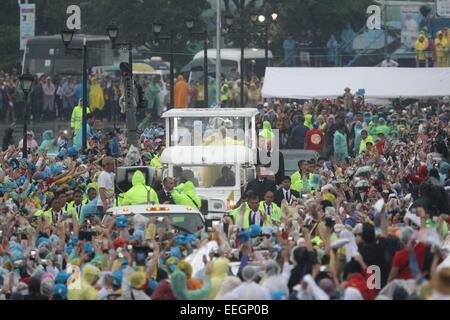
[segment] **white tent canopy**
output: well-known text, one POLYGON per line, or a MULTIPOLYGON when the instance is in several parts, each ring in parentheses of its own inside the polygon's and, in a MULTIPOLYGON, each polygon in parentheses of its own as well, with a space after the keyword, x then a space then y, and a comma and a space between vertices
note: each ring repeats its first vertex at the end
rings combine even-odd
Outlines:
POLYGON ((391 68, 369 67, 351 67, 347 68, 267 68, 262 91, 263 98, 288 98, 292 99, 333 98, 342 96, 346 87, 350 88, 355 93, 360 89, 365 89, 365 98, 372 99, 419 98, 441 97, 450 95, 450 68, 391 68))

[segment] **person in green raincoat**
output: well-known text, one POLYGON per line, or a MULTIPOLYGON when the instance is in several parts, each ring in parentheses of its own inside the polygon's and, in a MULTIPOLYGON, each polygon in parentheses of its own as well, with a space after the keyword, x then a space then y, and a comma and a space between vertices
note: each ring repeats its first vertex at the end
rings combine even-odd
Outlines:
POLYGON ((209 274, 206 274, 206 278, 204 284, 202 288, 197 290, 188 290, 187 285, 187 279, 186 274, 178 269, 176 269, 170 276, 172 290, 175 295, 177 300, 207 300, 209 296, 212 289, 211 282, 209 274))
POLYGON ((161 169, 162 167, 162 165, 158 154, 153 154, 153 156, 150 162, 150 166, 155 168, 157 169, 161 169))
POLYGON ((263 128, 259 134, 259 135, 267 140, 273 140, 274 138, 274 134, 272 130, 271 125, 269 121, 264 121, 263 124, 263 128))
MULTIPOLYGON (((78 129, 79 129, 81 125, 83 109, 82 104, 82 99, 80 99, 78 105, 76 105, 73 109, 71 117, 70 126, 73 130, 74 136, 74 142, 75 140, 77 135, 78 129)), ((90 115, 90 108, 88 107, 86 111, 88 115, 89 113, 90 115)))
POLYGON ((126 205, 133 205, 146 204, 148 201, 148 196, 150 196, 150 201, 154 204, 159 204, 159 200, 157 194, 154 189, 146 185, 145 176, 140 170, 136 170, 134 174, 132 179, 132 183, 133 187, 123 194, 119 195, 119 206, 126 205))
POLYGON ((45 130, 43 134, 43 140, 41 144, 38 148, 37 151, 38 153, 44 151, 49 146, 48 153, 57 153, 58 151, 58 145, 54 143, 55 141, 52 130, 45 130))
POLYGON ((241 229, 249 229, 250 227, 249 218, 250 212, 251 210, 246 201, 244 201, 239 207, 234 209, 231 214, 232 218, 233 218, 234 224, 238 225, 241 229))
POLYGON ((310 114, 307 114, 303 117, 305 118, 304 125, 309 128, 310 131, 313 127, 312 118, 313 116, 310 114))
POLYGON ((156 119, 157 111, 160 107, 161 103, 160 98, 161 87, 158 85, 159 81, 156 76, 149 84, 148 86, 144 88, 144 95, 147 101, 146 112, 146 116, 139 124, 137 128, 141 130, 149 127, 152 119, 156 119))
POLYGON ((379 133, 383 133, 387 138, 389 135, 391 130, 389 126, 387 126, 386 121, 384 118, 380 118, 378 122, 378 125, 375 130, 376 135, 378 135, 379 133))
POLYGON ((298 162, 298 166, 299 170, 295 172, 291 175, 291 189, 300 193, 305 189, 310 189, 309 186, 310 173, 309 176, 307 170, 308 164, 306 160, 301 160, 298 162))
POLYGON ((184 183, 182 183, 175 187, 173 191, 172 192, 172 197, 176 205, 185 205, 200 209, 201 207, 201 202, 200 198, 196 195, 195 191, 195 187, 193 183, 191 181, 187 181, 184 183))
POLYGON ((376 129, 378 125, 379 120, 379 116, 377 115, 373 115, 372 120, 368 125, 368 132, 370 135, 374 135, 376 133, 376 129))
POLYGON ((156 77, 150 83, 147 89, 144 93, 147 100, 148 101, 147 106, 148 109, 151 110, 152 114, 159 108, 160 103, 161 103, 159 98, 161 90, 156 77))
POLYGON ((226 82, 222 85, 221 90, 221 103, 226 105, 228 102, 230 98, 230 90, 229 86, 227 82, 226 82))
POLYGON ((348 147, 347 138, 344 130, 344 126, 340 126, 336 132, 334 133, 333 142, 334 152, 334 156, 337 162, 342 163, 348 156, 348 147))

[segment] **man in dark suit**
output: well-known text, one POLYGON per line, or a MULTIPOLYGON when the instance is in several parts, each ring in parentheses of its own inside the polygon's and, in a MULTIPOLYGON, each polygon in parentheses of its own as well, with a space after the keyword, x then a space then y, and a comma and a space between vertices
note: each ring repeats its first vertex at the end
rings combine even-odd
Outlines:
POLYGON ((246 193, 250 191, 251 191, 258 195, 259 199, 263 199, 266 192, 269 191, 275 192, 276 190, 276 185, 274 181, 269 179, 268 178, 261 175, 261 166, 257 166, 256 169, 256 179, 255 179, 251 181, 247 184, 246 193))
POLYGON ((158 191, 157 193, 160 205, 161 204, 175 204, 171 194, 175 186, 175 184, 174 179, 170 177, 166 177, 163 181, 163 186, 162 190, 158 191))
POLYGON ((291 184, 291 180, 289 176, 285 176, 282 181, 282 187, 278 190, 275 193, 274 201, 277 205, 281 207, 281 203, 284 198, 290 205, 291 199, 292 201, 292 196, 299 198, 300 196, 299 192, 290 189, 291 184))

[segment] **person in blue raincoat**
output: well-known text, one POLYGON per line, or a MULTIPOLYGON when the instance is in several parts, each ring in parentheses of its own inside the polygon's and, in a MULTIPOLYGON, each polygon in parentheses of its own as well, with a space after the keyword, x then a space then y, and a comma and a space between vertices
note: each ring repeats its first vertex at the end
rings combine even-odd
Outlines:
POLYGON ((327 43, 327 59, 329 66, 337 66, 339 63, 339 59, 338 48, 339 46, 337 41, 334 35, 331 35, 330 38, 327 43))
POLYGON ((361 132, 363 130, 361 122, 357 121, 355 124, 354 130, 355 132, 353 151, 355 155, 357 155, 359 154, 361 139, 362 141, 361 132))
MULTIPOLYGON (((75 89, 76 97, 77 101, 80 101, 83 97, 83 80, 81 79, 79 83, 76 85, 75 89)), ((89 107, 90 103, 90 98, 88 93, 87 95, 87 104, 89 107)), ((90 86, 89 81, 88 79, 87 87, 87 91, 89 94, 90 90, 90 86)))
POLYGON ((292 34, 288 33, 288 37, 284 40, 283 44, 284 54, 285 66, 290 67, 295 66, 295 55, 296 43, 294 39, 293 41, 292 34))
POLYGON ((339 127, 334 134, 333 144, 334 150, 334 156, 337 162, 340 163, 344 162, 345 158, 349 157, 348 156, 348 149, 347 138, 345 134, 345 130, 343 125, 339 126, 339 127))
POLYGON ((45 130, 43 134, 43 140, 41 144, 38 148, 37 151, 38 153, 44 151, 48 146, 48 153, 57 153, 58 149, 58 145, 55 142, 55 141, 52 130, 45 130))
MULTIPOLYGON (((94 118, 92 114, 88 114, 87 117, 86 136, 88 142, 94 135, 94 131, 93 133, 92 127, 94 123, 94 118)), ((80 150, 82 147, 82 135, 83 137, 82 131, 83 131, 80 125, 80 128, 77 133, 76 138, 76 142, 74 145, 74 147, 78 150, 80 150)))
POLYGON ((343 51, 344 51, 344 55, 343 60, 344 64, 347 64, 348 61, 350 61, 351 55, 353 51, 353 42, 355 35, 355 33, 352 28, 350 23, 347 23, 344 29, 342 30, 341 35, 341 40, 344 44, 343 51))

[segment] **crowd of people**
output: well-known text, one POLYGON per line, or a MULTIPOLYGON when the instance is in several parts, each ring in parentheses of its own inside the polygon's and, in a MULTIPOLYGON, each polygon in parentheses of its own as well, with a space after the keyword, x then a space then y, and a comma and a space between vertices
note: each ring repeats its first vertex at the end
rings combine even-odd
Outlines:
POLYGON ((416 59, 417 67, 449 67, 449 56, 450 34, 447 27, 442 29, 443 30, 439 30, 434 38, 429 34, 428 35, 425 31, 421 31, 415 43, 416 59))
MULTIPOLYGON (((105 214, 115 204, 130 205, 150 202, 157 204, 184 204, 201 209, 202 203, 195 193, 195 176, 155 179, 151 185, 141 170, 133 173, 131 189, 117 191, 114 172, 118 166, 149 166, 161 170, 160 156, 165 146, 165 128, 154 121, 158 114, 150 116, 139 129, 139 146, 128 146, 125 134, 117 129, 106 133, 100 121, 104 116, 97 107, 107 99, 97 79, 91 77, 87 134, 88 152, 81 151, 81 97, 77 96, 78 80, 66 79, 75 91, 68 105, 77 106, 66 114, 72 131, 55 134, 48 129, 39 140, 31 131, 27 136, 28 158, 22 158, 23 141, 13 141, 10 127, 5 134, 0 161, 0 194, 2 198, 0 218, 0 277, 1 299, 24 300, 164 300, 169 299, 284 300, 450 299, 449 199, 445 187, 450 185, 448 144, 450 103, 447 97, 437 101, 394 101, 393 105, 379 106, 370 104, 347 88, 341 98, 305 101, 269 100, 263 103, 258 94, 250 101, 250 91, 262 84, 254 77, 249 86, 248 105, 258 107, 257 123, 259 138, 259 150, 276 156, 280 152, 272 149, 275 129, 279 130, 280 147, 316 151, 318 157, 298 162, 298 171, 286 177, 281 166, 275 177, 260 164, 256 169, 256 178, 243 188, 242 197, 233 210, 211 229, 188 234, 174 227, 169 219, 161 221, 140 215, 114 216, 105 214), (187 261, 186 257, 210 241, 216 241, 219 248, 204 256, 204 265, 198 270, 187 261), (142 257, 136 248, 145 248, 147 255, 142 257)), ((180 108, 191 102, 189 84, 179 77, 176 102, 180 108)), ((56 102, 45 95, 47 88, 55 93, 51 80, 46 78, 41 101, 31 96, 31 103, 42 103, 46 111, 56 102)), ((159 80, 144 85, 150 87, 148 103, 159 106, 159 80)), ((233 98, 227 100, 227 107, 233 106, 233 98)))
POLYGON ((353 44, 356 34, 350 23, 347 23, 339 35, 331 34, 327 41, 319 28, 314 32, 310 30, 303 31, 297 41, 290 33, 283 42, 284 59, 282 65, 288 67, 302 66, 307 67, 333 67, 347 64, 352 58, 354 53, 353 44))

